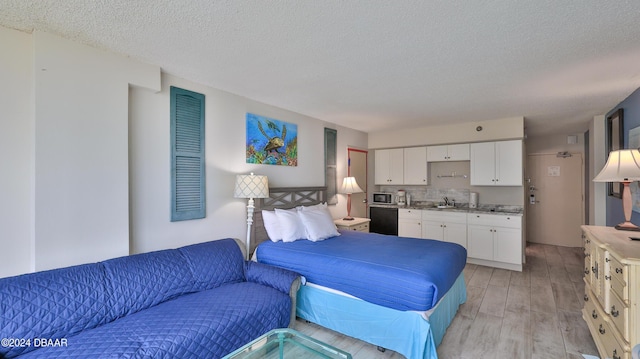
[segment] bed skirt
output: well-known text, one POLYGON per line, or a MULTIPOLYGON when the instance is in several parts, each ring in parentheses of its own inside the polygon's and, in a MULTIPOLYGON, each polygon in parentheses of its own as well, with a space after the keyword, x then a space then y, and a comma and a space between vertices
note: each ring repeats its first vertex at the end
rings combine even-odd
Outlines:
POLYGON ((441 342, 447 328, 453 319, 460 305, 466 301, 466 286, 462 272, 447 293, 430 313, 428 321, 421 312, 409 311, 401 311, 380 306, 359 299, 330 292, 311 286, 302 286, 298 292, 297 305, 297 316, 309 321, 344 334, 397 352, 409 359, 437 359, 436 348, 441 342))

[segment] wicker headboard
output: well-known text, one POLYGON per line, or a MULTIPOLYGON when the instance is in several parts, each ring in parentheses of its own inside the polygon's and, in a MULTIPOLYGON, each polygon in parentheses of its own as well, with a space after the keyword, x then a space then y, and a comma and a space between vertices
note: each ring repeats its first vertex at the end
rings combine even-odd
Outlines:
POLYGON ((252 228, 250 248, 252 254, 257 245, 264 241, 269 239, 264 226, 261 210, 272 210, 276 208, 284 209, 288 209, 300 206, 305 206, 318 204, 326 201, 326 187, 289 187, 285 188, 269 188, 270 195, 269 198, 260 199, 256 199, 256 206, 254 216, 254 222, 252 228))

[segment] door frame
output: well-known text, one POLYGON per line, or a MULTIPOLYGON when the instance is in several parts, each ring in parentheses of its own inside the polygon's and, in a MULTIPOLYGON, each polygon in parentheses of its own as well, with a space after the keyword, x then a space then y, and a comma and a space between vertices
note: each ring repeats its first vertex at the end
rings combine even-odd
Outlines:
POLYGON ((365 205, 364 212, 366 216, 368 212, 369 180, 368 171, 369 170, 368 165, 368 155, 369 151, 368 150, 350 146, 347 146, 347 176, 352 176, 351 169, 351 153, 354 152, 363 153, 365 157, 364 162, 365 167, 364 173, 365 179, 364 184, 358 183, 364 191, 364 195, 365 205))

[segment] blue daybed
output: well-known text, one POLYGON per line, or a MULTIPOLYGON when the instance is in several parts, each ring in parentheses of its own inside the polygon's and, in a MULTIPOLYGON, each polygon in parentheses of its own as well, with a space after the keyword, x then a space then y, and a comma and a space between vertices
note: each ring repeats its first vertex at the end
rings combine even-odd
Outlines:
POLYGON ((263 264, 244 261, 240 248, 232 238, 178 248, 118 258, 100 262, 28 274, 0 279, 0 337, 3 341, 0 347, 0 358, 98 358, 102 357, 119 358, 219 358, 272 329, 290 325, 293 300, 299 281, 297 273, 263 264))

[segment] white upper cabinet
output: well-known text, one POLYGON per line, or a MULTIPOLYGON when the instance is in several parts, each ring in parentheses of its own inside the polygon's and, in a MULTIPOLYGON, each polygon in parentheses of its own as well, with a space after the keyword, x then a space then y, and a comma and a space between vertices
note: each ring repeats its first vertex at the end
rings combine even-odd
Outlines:
POLYGON ((375 185, 385 185, 404 184, 403 178, 404 174, 404 151, 401 147, 400 149, 395 149, 375 150, 375 167, 374 169, 375 185))
POLYGON ((427 146, 427 162, 453 161, 462 161, 470 159, 470 148, 469 144, 457 144, 454 145, 427 146))
POLYGON ((413 147, 404 149, 404 184, 409 185, 428 185, 427 151, 427 147, 413 147))
POLYGON ((470 185, 476 185, 503 186, 522 186, 523 180, 522 143, 519 139, 511 141, 505 141, 478 143, 474 143, 470 145, 471 171, 470 185))

